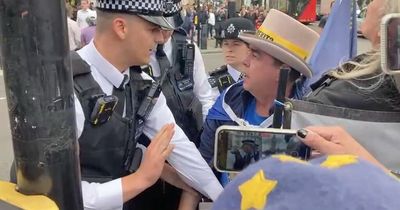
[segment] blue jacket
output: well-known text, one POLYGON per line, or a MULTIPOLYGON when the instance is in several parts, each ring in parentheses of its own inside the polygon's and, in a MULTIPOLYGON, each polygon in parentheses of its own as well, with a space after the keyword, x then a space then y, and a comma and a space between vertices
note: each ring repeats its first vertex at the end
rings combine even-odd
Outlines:
POLYGON ((254 97, 251 93, 243 89, 243 82, 239 82, 234 84, 222 92, 209 112, 203 126, 203 131, 200 138, 200 145, 199 150, 204 159, 210 164, 212 164, 213 157, 214 153, 215 133, 218 127, 225 125, 245 125, 249 124, 244 120, 245 109, 254 97), (228 109, 231 109, 236 116, 232 116, 232 114, 230 114, 228 109))

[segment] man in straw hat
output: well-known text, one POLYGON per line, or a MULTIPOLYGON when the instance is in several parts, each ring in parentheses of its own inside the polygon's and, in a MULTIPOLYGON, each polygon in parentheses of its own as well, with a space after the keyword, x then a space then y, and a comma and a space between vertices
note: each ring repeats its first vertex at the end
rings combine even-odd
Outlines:
POLYGON ((87 72, 86 68, 74 69, 74 81, 76 97, 75 103, 80 152, 80 163, 82 175, 82 187, 85 209, 134 209, 134 203, 128 201, 153 184, 161 176, 176 185, 191 191, 191 188, 184 184, 179 177, 183 177, 186 183, 204 195, 214 200, 223 189, 220 185, 208 165, 202 158, 195 146, 175 123, 173 116, 167 106, 164 94, 160 94, 152 109, 143 121, 138 121, 137 114, 138 107, 141 103, 140 94, 143 89, 152 83, 149 76, 141 72, 138 66, 148 64, 150 56, 155 47, 162 39, 162 29, 174 29, 171 25, 163 16, 167 10, 180 10, 179 3, 166 0, 98 0, 96 5, 98 16, 95 37, 90 43, 77 52, 89 67, 87 72), (100 123, 91 119, 97 115, 94 105, 103 97, 112 95, 117 96, 119 101, 110 116, 100 123), (143 133, 153 140, 146 149, 136 145, 136 137, 143 133), (164 164, 166 159, 178 171, 180 176, 169 166, 164 164), (140 159, 144 150, 143 160, 140 159))
POLYGON ((243 82, 236 83, 223 92, 210 110, 205 123, 199 150, 207 162, 211 163, 214 152, 214 138, 216 129, 222 125, 241 125, 243 126, 252 125, 264 127, 270 127, 272 123, 272 115, 277 91, 280 69, 282 65, 288 65, 291 69, 288 80, 286 96, 291 98, 295 82, 300 76, 310 77, 312 72, 306 61, 310 55, 319 38, 318 34, 291 17, 277 10, 271 9, 261 27, 257 30, 256 34, 242 33, 238 37, 247 43, 251 50, 244 62, 245 65, 243 82))

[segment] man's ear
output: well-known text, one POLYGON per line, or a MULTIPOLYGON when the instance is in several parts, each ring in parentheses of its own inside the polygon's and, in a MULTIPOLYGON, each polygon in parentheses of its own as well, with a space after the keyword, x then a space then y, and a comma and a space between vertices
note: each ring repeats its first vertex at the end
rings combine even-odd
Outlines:
POLYGON ((125 39, 127 35, 128 30, 127 27, 127 20, 123 18, 118 17, 113 20, 112 25, 113 30, 117 36, 121 39, 125 39))

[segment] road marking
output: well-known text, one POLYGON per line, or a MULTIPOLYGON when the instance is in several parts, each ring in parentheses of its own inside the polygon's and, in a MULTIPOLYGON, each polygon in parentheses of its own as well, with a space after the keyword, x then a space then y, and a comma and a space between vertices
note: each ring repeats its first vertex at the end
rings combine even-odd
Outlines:
POLYGON ((3 71, 4 70, 0 69, 0 76, 3 76, 3 71))
POLYGON ((7 98, 5 97, 0 97, 0 100, 5 100, 7 98))

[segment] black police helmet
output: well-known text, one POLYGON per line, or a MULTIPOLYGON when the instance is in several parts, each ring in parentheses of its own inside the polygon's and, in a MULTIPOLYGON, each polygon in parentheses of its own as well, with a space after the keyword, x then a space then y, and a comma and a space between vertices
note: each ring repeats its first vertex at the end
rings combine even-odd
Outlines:
POLYGON ((247 31, 248 32, 253 32, 255 31, 255 27, 253 23, 249 20, 245 18, 241 17, 237 17, 233 18, 230 18, 224 21, 222 25, 222 30, 221 37, 224 39, 238 39, 239 33, 247 31))

